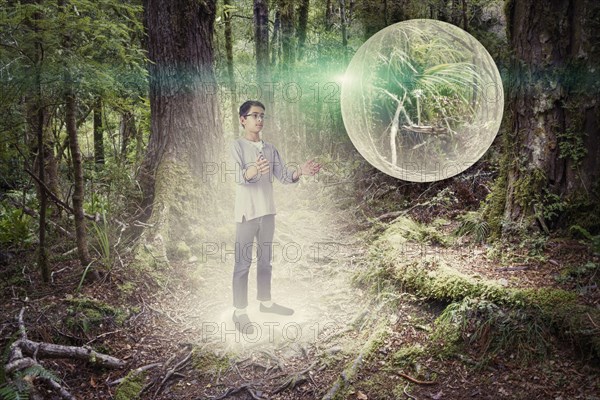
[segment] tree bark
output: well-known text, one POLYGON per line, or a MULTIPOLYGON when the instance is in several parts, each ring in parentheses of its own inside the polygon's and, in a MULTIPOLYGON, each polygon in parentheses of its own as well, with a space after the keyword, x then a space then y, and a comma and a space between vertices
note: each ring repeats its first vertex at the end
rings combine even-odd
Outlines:
MULTIPOLYGON (((40 188, 39 193, 40 202, 39 223, 38 263, 42 277, 43 282, 48 283, 50 280, 50 273, 47 260, 46 237, 46 213, 48 204, 46 191, 40 188)), ((37 107, 37 133, 39 178, 42 183, 46 184, 45 163, 44 126, 44 111, 42 101, 42 92, 40 78, 40 70, 38 69, 36 73, 37 107)))
POLYGON ((121 116, 120 127, 119 129, 121 138, 121 143, 120 156, 122 160, 127 160, 127 148, 132 139, 135 139, 137 134, 135 118, 134 113, 130 110, 122 112, 121 116))
MULTIPOLYGON (((73 171, 74 189, 72 198, 76 240, 79 260, 82 267, 88 267, 91 262, 88 246, 86 224, 83 207, 84 201, 84 193, 85 189, 84 184, 83 161, 78 142, 77 132, 76 103, 74 84, 69 65, 66 62, 63 66, 64 70, 64 88, 65 110, 65 126, 69 143, 73 171)), ((63 38, 63 44, 64 48, 68 53, 71 49, 71 38, 69 34, 65 34, 63 38)), ((86 275, 87 280, 96 280, 98 277, 97 273, 92 269, 90 274, 86 275)), ((64 9, 63 12, 68 13, 64 1, 60 1, 59 6, 64 9)))
POLYGON ((93 126, 94 148, 94 160, 96 168, 100 168, 104 163, 105 159, 104 150, 104 133, 102 119, 102 99, 98 96, 94 103, 93 108, 93 126))
POLYGON ((269 57, 268 12, 268 6, 266 0, 254 0, 254 29, 255 47, 256 61, 257 77, 259 82, 265 82, 265 78, 270 79, 269 57))
POLYGON ((325 14, 325 29, 327 32, 331 31, 331 30, 333 26, 333 16, 334 16, 332 0, 327 0, 325 14))
MULTIPOLYGON (((41 77, 44 59, 43 58, 44 50, 42 40, 36 39, 34 46, 34 53, 32 59, 34 62, 34 84, 28 100, 26 110, 28 126, 29 130, 35 138, 35 144, 32 149, 35 154, 36 152, 34 165, 37 166, 38 177, 44 185, 46 181, 46 147, 44 135, 45 109, 43 102, 43 96, 41 82, 41 77)), ((47 260, 46 237, 46 214, 48 203, 47 198, 47 194, 39 184, 37 194, 39 201, 39 227, 38 236, 39 240, 37 252, 37 260, 40 270, 43 282, 47 283, 50 279, 50 273, 47 260)), ((35 33, 37 38, 40 38, 41 30, 38 22, 43 16, 39 13, 34 13, 32 20, 26 23, 35 33)))
POLYGON ((304 55, 305 44, 306 38, 310 0, 302 0, 302 2, 299 11, 298 29, 297 33, 298 41, 298 60, 303 59, 304 55))
POLYGON ((468 24, 467 5, 467 0, 462 0, 462 26, 463 30, 467 31, 468 29, 468 24))
MULTIPOLYGON (((256 99, 261 101, 265 105, 267 113, 272 116, 277 115, 275 108, 274 96, 276 85, 272 80, 272 75, 269 60, 269 25, 268 15, 269 17, 268 2, 265 0, 254 0, 254 31, 256 64, 256 83, 259 88, 260 98, 256 99)), ((270 132, 277 130, 277 121, 273 118, 264 121, 264 132, 270 132)), ((275 136, 269 140, 282 150, 283 143, 275 136)), ((275 51, 275 44, 273 44, 273 51, 275 51)))
POLYGON ((85 267, 90 264, 91 260, 88 247, 87 238, 86 225, 83 208, 84 200, 84 186, 83 163, 78 141, 76 123, 76 104, 75 95, 73 91, 71 79, 68 73, 66 73, 65 88, 65 113, 66 129, 69 140, 69 145, 71 154, 74 182, 74 190, 72 198, 78 255, 81 265, 85 267))
POLYGON ((342 42, 344 57, 344 62, 347 63, 347 49, 348 39, 346 29, 347 25, 346 20, 346 11, 345 0, 339 0, 340 8, 340 21, 342 38, 342 42))
POLYGON ((597 78, 600 53, 596 45, 600 39, 598 30, 593 28, 600 13, 600 4, 591 0, 555 0, 548 2, 510 1, 506 6, 509 40, 515 56, 512 67, 513 76, 508 80, 514 84, 509 88, 510 109, 512 125, 505 141, 504 149, 507 159, 503 176, 506 193, 503 219, 510 223, 505 225, 504 234, 510 234, 515 226, 535 227, 536 223, 560 226, 577 223, 596 225, 591 227, 597 230, 600 226, 599 218, 590 218, 590 210, 598 210, 598 199, 593 192, 598 190, 600 174, 600 110, 598 86, 590 84, 597 78), (558 206, 563 207, 563 212, 549 212, 558 206), (577 218, 576 209, 584 213, 577 218))
POLYGON ((239 123, 237 109, 237 98, 232 94, 236 93, 236 84, 234 75, 233 52, 233 40, 231 18, 231 13, 226 11, 227 7, 231 7, 231 0, 224 0, 224 4, 225 40, 227 67, 228 78, 231 96, 230 114, 232 125, 232 132, 238 132, 239 123))
POLYGON ((204 174, 207 164, 220 165, 223 150, 221 117, 218 106, 216 84, 213 68, 213 32, 217 1, 176 0, 144 0, 144 7, 148 49, 150 80, 151 133, 147 154, 142 166, 140 179, 146 203, 151 211, 149 223, 153 228, 147 230, 143 241, 156 244, 157 256, 164 257, 182 241, 202 241, 192 231, 202 225, 201 218, 210 214, 210 208, 216 206, 210 196, 217 182, 204 174))
POLYGON ((275 13, 275 18, 274 22, 273 33, 271 42, 271 61, 270 63, 271 69, 275 68, 278 62, 281 62, 281 42, 280 38, 281 24, 280 12, 278 8, 275 13))

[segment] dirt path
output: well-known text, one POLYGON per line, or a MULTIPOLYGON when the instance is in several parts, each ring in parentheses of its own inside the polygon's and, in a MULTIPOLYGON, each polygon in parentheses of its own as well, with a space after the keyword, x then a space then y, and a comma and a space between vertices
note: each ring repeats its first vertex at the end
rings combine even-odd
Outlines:
MULTIPOLYGON (((256 299, 256 265, 253 261, 249 278, 249 314, 256 331, 248 336, 235 330, 231 317, 233 312, 231 286, 233 267, 232 243, 221 243, 217 246, 210 245, 210 254, 199 260, 196 273, 203 278, 197 289, 168 294, 161 301, 160 310, 182 323, 173 334, 178 337, 184 336, 190 344, 201 350, 206 366, 197 366, 200 375, 192 379, 185 379, 164 391, 162 399, 211 398, 242 387, 239 394, 231 394, 228 398, 250 398, 250 393, 261 399, 261 394, 271 393, 270 398, 305 398, 285 391, 282 385, 303 376, 293 387, 309 378, 313 381, 307 390, 325 390, 338 376, 319 361, 322 355, 351 354, 361 347, 361 340, 354 342, 359 335, 353 328, 358 323, 364 324, 370 307, 367 294, 351 286, 351 278, 355 269, 355 260, 365 250, 359 239, 350 233, 343 211, 336 209, 332 195, 315 182, 306 181, 296 188, 275 184, 275 197, 277 211, 273 258, 272 299, 296 310, 293 316, 277 316, 259 312, 259 303, 256 299), (318 383, 311 375, 318 370, 320 378, 318 383), (220 359, 227 359, 226 365, 219 365, 220 359)), ((227 227, 233 241, 234 224, 227 227)))
POLYGON ((351 267, 348 263, 354 253, 360 250, 352 238, 343 234, 342 213, 333 211, 327 204, 319 204, 317 199, 313 208, 307 208, 302 204, 315 194, 311 189, 312 184, 308 183, 300 188, 290 188, 280 185, 275 185, 277 206, 276 227, 273 248, 273 263, 272 297, 275 302, 294 308, 295 312, 293 316, 277 316, 258 312, 259 303, 256 299, 256 263, 252 264, 249 279, 249 316, 255 324, 255 333, 251 335, 236 335, 231 317, 233 309, 231 305, 231 280, 233 268, 232 244, 223 244, 216 257, 211 257, 206 264, 201 266, 205 280, 200 290, 200 304, 189 317, 201 321, 203 341, 228 351, 243 353, 246 349, 271 348, 286 344, 308 344, 314 342, 322 331, 344 329, 348 321, 352 321, 359 310, 355 291, 351 289, 349 279, 351 267))

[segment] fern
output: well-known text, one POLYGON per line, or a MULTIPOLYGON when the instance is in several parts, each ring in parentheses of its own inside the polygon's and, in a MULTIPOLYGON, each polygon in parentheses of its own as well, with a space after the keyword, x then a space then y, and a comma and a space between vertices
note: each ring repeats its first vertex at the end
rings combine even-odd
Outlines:
POLYGON ((459 219, 461 222, 458 228, 454 232, 455 235, 460 237, 469 235, 473 235, 476 242, 482 243, 489 235, 490 231, 490 227, 488 223, 484 220, 482 218, 481 214, 477 212, 468 212, 460 216, 459 219))
POLYGON ((28 377, 35 378, 37 377, 51 380, 57 382, 61 381, 58 377, 40 365, 34 365, 14 374, 14 378, 11 382, 5 383, 0 386, 0 400, 29 400, 30 384, 25 378, 28 377))
POLYGON ((17 387, 21 385, 11 384, 5 384, 0 387, 0 399, 5 400, 29 400, 29 389, 28 387, 24 389, 17 387))
POLYGON ((51 380, 57 382, 61 381, 58 377, 40 365, 34 365, 27 368, 20 372, 19 377, 23 377, 27 376, 34 377, 32 378, 38 377, 51 380))

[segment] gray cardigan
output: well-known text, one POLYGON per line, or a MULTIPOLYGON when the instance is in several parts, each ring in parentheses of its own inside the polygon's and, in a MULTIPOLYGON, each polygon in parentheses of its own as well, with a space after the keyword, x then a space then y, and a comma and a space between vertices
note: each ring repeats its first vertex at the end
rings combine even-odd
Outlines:
POLYGON ((235 170, 236 193, 235 204, 235 222, 243 222, 242 216, 249 220, 265 215, 276 213, 273 195, 273 188, 272 183, 275 176, 282 184, 290 184, 297 183, 300 179, 292 180, 293 172, 299 168, 298 164, 291 163, 287 166, 283 161, 278 151, 272 143, 264 142, 262 152, 264 156, 270 163, 270 170, 266 173, 261 173, 249 180, 244 179, 243 173, 250 166, 255 164, 260 151, 252 142, 242 137, 234 140, 230 148, 230 155, 234 164, 235 170))

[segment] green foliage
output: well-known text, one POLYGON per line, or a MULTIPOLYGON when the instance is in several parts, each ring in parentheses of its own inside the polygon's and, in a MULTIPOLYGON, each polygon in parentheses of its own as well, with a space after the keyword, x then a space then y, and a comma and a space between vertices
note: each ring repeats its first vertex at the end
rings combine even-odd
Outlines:
POLYGON ((594 253, 600 253, 600 235, 593 235, 584 228, 578 225, 574 225, 570 227, 570 231, 575 234, 578 234, 589 241, 591 248, 594 253))
POLYGON ((438 318, 435 322, 438 326, 436 333, 438 337, 460 339, 472 351, 477 352, 479 356, 490 358, 497 354, 507 352, 515 356, 522 361, 530 360, 534 355, 542 356, 547 353, 549 334, 546 324, 535 314, 526 312, 520 309, 500 307, 493 302, 475 298, 465 297, 463 300, 450 304, 438 318), (449 331, 454 333, 449 335, 449 331))
POLYGON ((102 222, 92 222, 92 226, 95 240, 96 244, 94 248, 99 255, 100 255, 102 264, 107 268, 110 268, 112 264, 111 255, 111 245, 109 237, 109 228, 104 215, 103 214, 102 222))
POLYGON ((404 368, 409 366, 413 364, 417 359, 426 353, 426 349, 421 345, 417 343, 418 344, 402 347, 398 350, 392 355, 392 364, 396 367, 404 368))
POLYGON ((0 387, 0 399, 5 400, 29 400, 29 388, 26 383, 19 379, 18 381, 5 384, 0 387))
POLYGON ((127 311, 109 305, 92 298, 84 297, 69 297, 66 301, 69 305, 67 308, 67 314, 66 323, 69 328, 73 330, 78 330, 87 333, 99 327, 104 324, 119 326, 123 324, 128 315, 127 311))
POLYGON ((484 242, 489 235, 490 231, 490 226, 488 222, 484 220, 482 214, 477 211, 471 211, 459 216, 460 225, 455 229, 454 234, 460 237, 469 235, 473 236, 475 241, 480 243, 484 242))
POLYGON ((34 240, 34 230, 35 222, 32 217, 24 213, 21 209, 15 208, 6 202, 0 202, 0 245, 3 247, 21 247, 32 244, 34 240))
MULTIPOLYGON (((453 347, 466 331, 477 338, 479 345, 491 349, 501 349, 513 345, 525 349, 531 341, 540 340, 543 345, 528 354, 544 354, 546 331, 563 337, 585 349, 591 349, 593 354, 600 355, 600 341, 594 321, 600 320, 600 311, 577 303, 577 293, 553 288, 522 289, 506 288, 494 281, 464 274, 439 258, 428 256, 406 260, 406 238, 396 233, 399 229, 390 227, 371 246, 369 253, 369 268, 357 273, 354 279, 355 283, 389 291, 408 291, 430 300, 458 302, 447 311, 459 315, 466 315, 470 318, 441 320, 458 322, 462 324, 440 324, 439 337, 449 344, 446 352, 453 353, 453 347), (471 322, 465 326, 472 316, 487 315, 471 322), (495 337, 487 338, 488 334, 495 337)), ((541 246, 545 245, 546 237, 542 235, 538 239, 541 246)))
POLYGON ((133 400, 138 399, 143 387, 144 382, 146 374, 144 372, 138 373, 135 371, 130 371, 123 381, 119 384, 115 392, 115 400, 133 400))
POLYGON ((57 382, 61 380, 55 375, 41 366, 42 365, 34 365, 23 370, 16 372, 10 382, 7 382, 0 386, 0 399, 5 400, 28 400, 31 389, 30 380, 39 377, 57 382))
POLYGON ((536 211, 540 214, 539 216, 545 220, 551 222, 557 219, 565 210, 568 206, 567 202, 561 198, 561 196, 550 192, 547 188, 544 188, 541 195, 538 195, 537 198, 540 209, 536 211))
POLYGON ((408 217, 401 216, 395 219, 388 227, 385 234, 396 238, 396 241, 406 242, 411 240, 418 243, 422 243, 445 246, 449 245, 449 239, 444 234, 434 227, 426 224, 421 224, 408 217))
POLYGON ((204 350, 200 348, 194 348, 192 354, 192 367, 201 374, 208 374, 217 375, 228 368, 231 362, 230 357, 226 354, 222 355, 216 354, 213 352, 204 350))
POLYGON ((559 150, 559 158, 567 158, 573 161, 572 167, 576 168, 580 166, 582 161, 587 154, 587 149, 584 142, 585 133, 577 132, 571 129, 568 129, 564 132, 558 132, 557 134, 559 150))
POLYGON ((545 187, 547 180, 545 173, 540 169, 536 168, 530 171, 526 166, 521 166, 518 180, 514 184, 514 198, 515 202, 525 209, 529 209, 538 198, 539 194, 545 187))
POLYGON ((558 283, 563 284, 569 282, 576 283, 578 292, 582 295, 586 295, 591 290, 593 291, 600 279, 600 264, 592 262, 586 262, 588 263, 571 266, 562 271, 555 279, 558 283))
POLYGON ((37 221, 20 208, 16 208, 15 204, 23 203, 26 207, 33 208, 37 207, 34 195, 26 192, 20 193, 16 191, 10 191, 4 194, 5 198, 0 201, 0 246, 5 247, 15 247, 20 248, 30 246, 35 241, 35 231, 37 228, 37 221))
MULTIPOLYGON (((508 180, 508 172, 510 164, 510 153, 505 150, 500 159, 498 175, 493 183, 490 191, 481 207, 482 209, 482 219, 488 223, 490 228, 490 237, 492 240, 500 237, 502 232, 502 228, 504 221, 504 213, 506 205, 507 188, 508 180)), ((502 148, 510 148, 510 141, 509 136, 505 132, 501 132, 502 148)))

